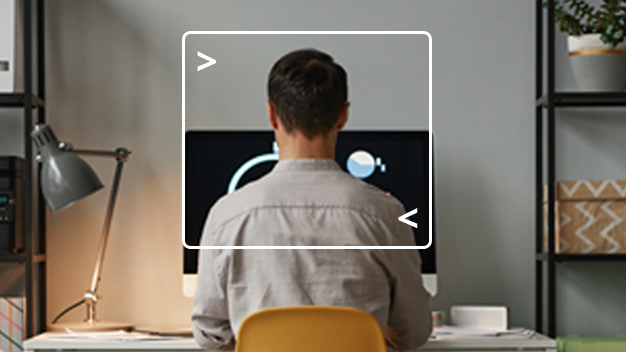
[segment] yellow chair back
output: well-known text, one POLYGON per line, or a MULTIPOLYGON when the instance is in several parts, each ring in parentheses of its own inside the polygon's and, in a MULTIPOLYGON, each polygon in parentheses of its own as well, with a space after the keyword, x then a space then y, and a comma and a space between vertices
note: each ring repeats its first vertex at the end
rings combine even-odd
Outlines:
POLYGON ((239 330, 235 352, 387 352, 382 330, 378 322, 371 314, 355 308, 328 306, 297 306, 295 307, 281 307, 264 309, 247 316, 242 323, 239 330))

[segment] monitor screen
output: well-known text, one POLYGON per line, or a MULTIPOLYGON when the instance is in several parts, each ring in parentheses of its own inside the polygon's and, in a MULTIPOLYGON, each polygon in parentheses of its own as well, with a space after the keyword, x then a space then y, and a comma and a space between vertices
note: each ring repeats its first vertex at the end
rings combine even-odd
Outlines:
MULTIPOLYGON (((186 135, 185 174, 185 237, 187 245, 199 245, 201 235, 205 220, 212 205, 221 197, 270 172, 278 158, 278 152, 272 131, 188 131, 186 135)), ((354 176, 372 184, 394 196, 402 202, 407 211, 417 208, 418 212, 409 219, 419 225, 413 229, 416 245, 427 245, 429 238, 429 186, 428 154, 429 150, 429 131, 392 132, 388 131, 381 132, 373 131, 362 132, 350 131, 341 131, 338 136, 336 160, 343 169, 354 176)), ((433 227, 433 243, 428 249, 420 250, 423 274, 436 274, 435 247, 435 232, 433 227)), ((197 274, 198 250, 184 248, 184 274, 197 274)))

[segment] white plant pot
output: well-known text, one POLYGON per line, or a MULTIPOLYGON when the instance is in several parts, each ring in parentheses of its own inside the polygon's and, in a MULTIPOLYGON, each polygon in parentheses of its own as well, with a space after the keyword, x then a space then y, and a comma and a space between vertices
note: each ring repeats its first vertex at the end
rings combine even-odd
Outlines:
POLYGON ((568 48, 574 76, 578 87, 580 91, 603 92, 623 92, 626 88, 626 42, 622 42, 614 49, 609 49, 608 45, 604 43, 600 40, 600 34, 586 34, 579 36, 570 36, 568 39, 568 48))

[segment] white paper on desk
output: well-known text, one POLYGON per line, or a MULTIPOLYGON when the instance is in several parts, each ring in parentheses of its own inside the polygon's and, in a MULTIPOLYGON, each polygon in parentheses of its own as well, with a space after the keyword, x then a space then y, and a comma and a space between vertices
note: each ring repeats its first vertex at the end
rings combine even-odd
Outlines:
POLYGON ((432 335, 434 338, 444 340, 470 339, 493 338, 518 339, 526 339, 531 338, 535 333, 531 330, 520 328, 511 329, 504 331, 496 331, 477 328, 473 328, 450 326, 444 326, 442 327, 434 328, 432 335))
POLYGON ((77 332, 66 328, 67 333, 52 334, 48 334, 49 337, 56 338, 81 339, 90 339, 110 341, 135 341, 158 340, 166 340, 173 338, 169 336, 163 336, 152 334, 136 332, 127 332, 122 330, 118 331, 104 332, 77 332))

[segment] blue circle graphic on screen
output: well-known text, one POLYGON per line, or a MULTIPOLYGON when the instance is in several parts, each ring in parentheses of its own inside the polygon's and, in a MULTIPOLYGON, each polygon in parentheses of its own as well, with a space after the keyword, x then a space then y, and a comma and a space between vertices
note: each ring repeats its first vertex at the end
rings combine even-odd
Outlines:
POLYGON ((360 179, 364 179, 372 175, 375 170, 376 166, 375 158, 369 153, 365 151, 361 150, 357 150, 351 154, 348 158, 347 163, 347 168, 350 173, 355 177, 360 179))

